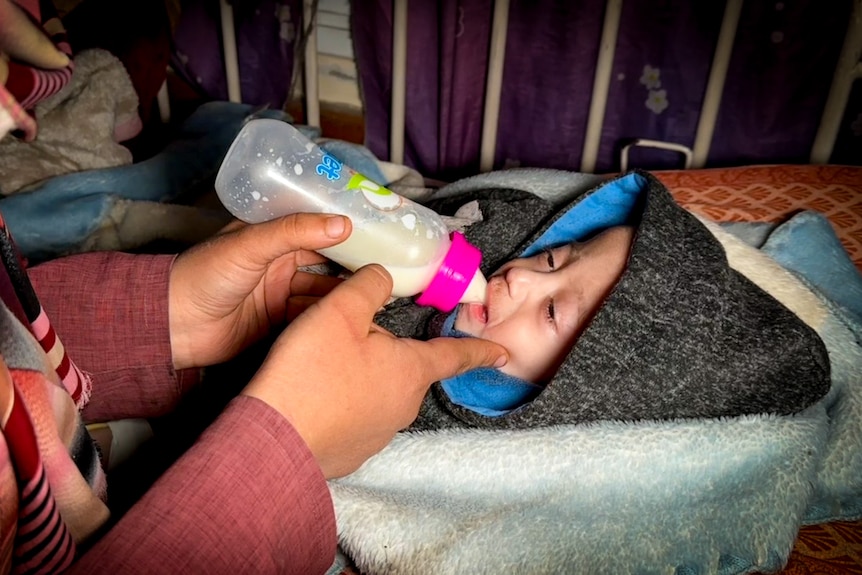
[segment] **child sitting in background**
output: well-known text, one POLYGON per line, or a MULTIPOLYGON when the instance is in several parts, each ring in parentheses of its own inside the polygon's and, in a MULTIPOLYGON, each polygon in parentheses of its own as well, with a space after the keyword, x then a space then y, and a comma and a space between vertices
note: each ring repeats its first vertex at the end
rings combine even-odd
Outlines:
POLYGON ((483 273, 499 270, 489 278, 487 305, 462 304, 450 315, 419 307, 407 299, 397 300, 377 315, 377 323, 397 335, 424 338, 440 335, 484 337, 505 345, 512 356, 503 370, 481 369, 437 383, 428 393, 412 430, 452 427, 521 428, 604 420, 703 418, 759 413, 789 414, 802 410, 824 396, 830 387, 830 369, 825 347, 816 333, 785 307, 728 266, 723 247, 695 217, 678 206, 661 183, 647 172, 633 172, 599 186, 561 209, 536 196, 515 190, 484 190, 470 197, 445 198, 428 205, 447 216, 469 201, 477 201, 483 219, 466 229, 466 238, 483 251, 483 273))

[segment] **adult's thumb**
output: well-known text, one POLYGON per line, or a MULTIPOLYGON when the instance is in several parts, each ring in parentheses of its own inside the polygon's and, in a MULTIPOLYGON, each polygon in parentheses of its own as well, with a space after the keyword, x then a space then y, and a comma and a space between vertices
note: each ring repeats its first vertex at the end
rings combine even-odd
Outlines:
POLYGON ((352 229, 350 220, 344 216, 300 213, 257 224, 245 226, 235 231, 239 240, 234 243, 234 248, 245 262, 255 265, 264 266, 285 254, 299 250, 315 250, 331 246, 345 240, 352 229))
POLYGON ((429 375, 436 381, 454 376, 481 367, 502 367, 508 360, 508 352, 503 346, 487 340, 476 338, 454 338, 442 337, 426 341, 422 351, 429 375))

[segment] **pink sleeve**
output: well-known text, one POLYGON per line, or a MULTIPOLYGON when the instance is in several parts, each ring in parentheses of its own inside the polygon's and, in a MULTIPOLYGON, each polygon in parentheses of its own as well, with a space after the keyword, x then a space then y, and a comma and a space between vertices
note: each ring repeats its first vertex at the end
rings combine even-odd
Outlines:
POLYGON ((169 412, 189 386, 197 382, 199 374, 195 369, 177 373, 172 364, 168 318, 168 280, 174 255, 134 255, 115 252, 95 252, 58 259, 30 268, 28 273, 36 294, 73 362, 93 379, 92 397, 83 414, 86 421, 100 421, 130 417, 154 417, 169 412))
POLYGON ((329 492, 318 465, 300 437, 280 414, 258 399, 238 396, 188 452, 162 476, 137 504, 91 549, 72 566, 70 573, 187 573, 191 572, 312 574, 325 572, 334 560, 336 545, 335 517, 329 492))

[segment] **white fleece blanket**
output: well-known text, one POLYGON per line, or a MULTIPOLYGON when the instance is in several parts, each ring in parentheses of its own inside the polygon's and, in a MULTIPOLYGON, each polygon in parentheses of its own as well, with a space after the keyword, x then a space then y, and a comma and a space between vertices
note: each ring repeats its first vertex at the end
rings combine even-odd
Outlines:
MULTIPOLYGON (((779 571, 788 557, 799 528, 803 523, 862 517, 862 350, 842 312, 768 257, 711 223, 706 223, 727 248, 730 264, 776 297, 818 331, 829 350, 833 373, 833 389, 819 404, 794 416, 748 416, 721 420, 629 423, 611 422, 524 431, 444 431, 421 434, 400 434, 386 449, 351 476, 330 483, 336 510, 340 546, 364 574, 534 574, 593 573, 730 574, 779 571)), ((332 568, 335 573, 343 566, 343 557, 332 568)))

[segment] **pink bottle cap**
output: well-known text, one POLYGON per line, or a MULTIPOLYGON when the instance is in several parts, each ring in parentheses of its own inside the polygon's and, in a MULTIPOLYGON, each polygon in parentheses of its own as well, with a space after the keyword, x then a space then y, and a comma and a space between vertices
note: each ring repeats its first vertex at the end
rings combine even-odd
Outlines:
POLYGON ((429 285, 416 299, 417 304, 423 306, 432 306, 443 312, 448 312, 455 308, 472 280, 481 262, 481 253, 479 249, 469 243, 461 233, 454 232, 450 235, 451 245, 436 274, 429 285))

